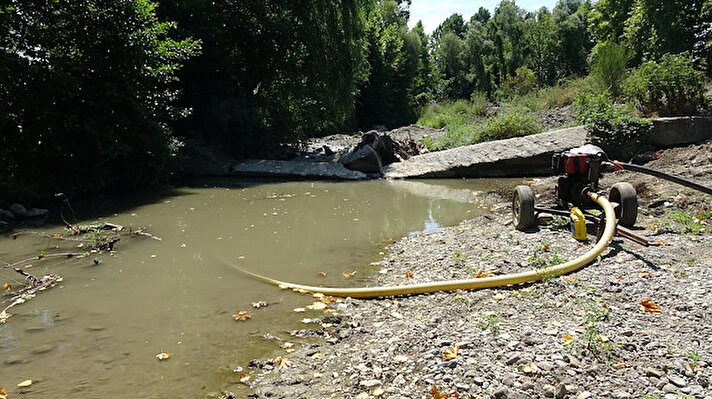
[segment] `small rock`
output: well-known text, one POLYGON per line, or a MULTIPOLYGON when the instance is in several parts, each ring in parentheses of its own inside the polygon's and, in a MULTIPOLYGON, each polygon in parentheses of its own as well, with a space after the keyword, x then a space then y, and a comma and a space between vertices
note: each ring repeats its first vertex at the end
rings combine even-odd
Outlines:
POLYGON ((576 399, 588 399, 592 397, 593 395, 591 392, 587 391, 583 391, 577 395, 576 399))
POLYGON ((9 365, 13 365, 25 363, 26 361, 23 357, 17 354, 13 354, 9 356, 4 360, 5 364, 9 365))
POLYGON ((556 399, 561 399, 565 398, 568 393, 568 390, 566 385, 562 383, 555 387, 555 391, 554 391, 556 399))
POLYGON ((475 377, 473 380, 474 383, 479 386, 483 386, 485 382, 485 379, 481 377, 475 377))
POLYGON ((660 370, 652 368, 646 368, 644 371, 646 376, 649 377, 661 378, 664 374, 664 372, 660 370))
POLYGON ((550 371, 554 369, 555 367, 554 363, 546 361, 541 361, 543 362, 538 362, 537 365, 538 368, 544 371, 550 371))
POLYGON ((381 385, 381 381, 376 379, 371 379, 373 380, 364 380, 359 383, 359 385, 364 387, 367 388, 372 388, 376 386, 381 385))
POLYGON ((5 221, 10 221, 14 219, 15 217, 14 213, 13 213, 10 211, 4 209, 0 209, 0 220, 5 221))
POLYGON ((663 386, 662 391, 666 393, 673 393, 677 391, 677 387, 672 384, 668 383, 663 386))
POLYGON ((678 387, 683 387, 687 385, 687 384, 684 378, 681 377, 676 375, 669 375, 668 378, 672 384, 676 385, 678 387))
POLYGON ((521 360, 521 356, 522 355, 514 353, 516 354, 511 355, 505 362, 506 365, 511 365, 515 364, 521 360))
POLYGON ((496 390, 493 394, 493 397, 497 399, 500 399, 507 398, 509 394, 509 390, 508 389, 504 387, 500 387, 500 388, 496 390))
POLYGON ((25 216, 27 218, 37 218, 47 216, 49 212, 47 209, 34 208, 30 208, 27 212, 25 216))
POLYGON ((545 385, 544 388, 544 396, 554 398, 556 394, 556 387, 555 387, 551 385, 545 385))
POLYGON ((630 399, 631 397, 631 396, 628 392, 622 391, 614 391, 613 393, 612 391, 612 396, 617 399, 630 399))
POLYGON ((526 381, 521 385, 521 389, 527 391, 533 389, 535 386, 535 384, 530 381, 526 381))
POLYGON ((52 346, 48 344, 44 344, 36 347, 31 350, 31 353, 34 354, 41 354, 49 352, 54 348, 52 346))
POLYGON ((10 206, 10 210, 15 216, 16 217, 20 219, 24 218, 27 214, 27 210, 24 206, 20 204, 15 203, 11 205, 10 206))

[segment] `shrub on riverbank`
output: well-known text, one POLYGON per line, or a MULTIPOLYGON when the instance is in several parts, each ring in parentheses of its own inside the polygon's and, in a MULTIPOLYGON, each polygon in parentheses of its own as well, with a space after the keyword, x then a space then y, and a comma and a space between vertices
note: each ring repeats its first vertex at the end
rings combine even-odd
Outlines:
POLYGON ((432 104, 424 110, 417 123, 421 125, 438 129, 452 125, 463 125, 485 115, 488 103, 485 94, 476 94, 472 96, 472 101, 463 100, 459 100, 452 102, 445 102, 441 104, 432 104))
POLYGON ((534 134, 542 131, 542 124, 540 119, 531 113, 521 109, 513 109, 491 118, 486 119, 485 121, 466 124, 454 124, 447 127, 447 131, 438 144, 438 148, 442 149, 446 149, 488 141, 498 140, 534 134))

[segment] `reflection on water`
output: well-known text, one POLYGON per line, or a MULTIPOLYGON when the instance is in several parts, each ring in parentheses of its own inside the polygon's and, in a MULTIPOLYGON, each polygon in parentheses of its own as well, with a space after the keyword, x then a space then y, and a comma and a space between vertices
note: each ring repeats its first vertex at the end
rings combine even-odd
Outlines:
MULTIPOLYGON (((34 262, 27 271, 39 275, 51 272, 63 275, 64 283, 11 310, 14 316, 0 326, 0 384, 14 397, 18 392, 17 383, 27 379, 34 380, 25 397, 119 398, 130 397, 194 397, 222 389, 245 393, 233 369, 246 368, 249 359, 279 354, 280 339, 289 338, 287 331, 303 327, 293 309, 309 303, 311 298, 284 291, 250 280, 224 265, 223 259, 272 277, 310 284, 347 286, 371 284, 369 263, 379 258, 386 239, 402 237, 410 232, 429 233, 477 214, 480 209, 471 192, 491 182, 455 180, 451 181, 404 182, 373 181, 357 183, 296 182, 234 186, 181 188, 159 199, 134 207, 124 204, 109 207, 109 213, 121 206, 122 212, 102 219, 129 227, 142 227, 163 239, 125 238, 118 244, 115 256, 102 255, 102 265, 96 266, 91 259, 50 259, 34 262), (253 318, 246 322, 236 322, 231 317, 237 309, 253 311, 253 318), (265 309, 252 309, 250 303, 261 299, 270 304, 265 309), (168 360, 158 361, 155 354, 166 351, 172 354, 168 360), (355 271, 354 279, 345 280, 341 273, 355 271)), ((23 235, 15 241, 9 237, 0 238, 0 259, 10 262, 37 255, 41 250, 49 253, 61 250, 52 239, 37 235, 23 235)), ((19 276, 7 268, 0 268, 0 283, 21 284, 19 276)))

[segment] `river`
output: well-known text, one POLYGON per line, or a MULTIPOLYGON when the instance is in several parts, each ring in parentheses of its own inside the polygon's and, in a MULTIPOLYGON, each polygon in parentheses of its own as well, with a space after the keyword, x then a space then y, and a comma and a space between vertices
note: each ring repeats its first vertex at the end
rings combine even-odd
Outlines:
MULTIPOLYGON (((430 233, 480 214, 483 210, 474 192, 493 189, 495 185, 513 186, 517 180, 467 180, 379 181, 351 183, 319 182, 250 182, 220 181, 173 189, 151 197, 98 203, 77 210, 77 215, 92 214, 80 223, 109 222, 147 231, 161 238, 127 237, 118 242, 115 254, 79 259, 47 259, 33 263, 26 271, 34 274, 59 273, 64 282, 9 310, 14 315, 0 326, 0 384, 14 398, 21 391, 17 384, 30 378, 33 382, 22 397, 120 398, 131 397, 154 398, 197 397, 225 389, 244 395, 247 388, 237 380, 251 359, 273 357, 285 339, 300 344, 286 332, 306 327, 300 321, 306 315, 292 310, 314 302, 312 297, 278 289, 246 277, 224 264, 229 261, 253 271, 291 281, 317 285, 352 286, 371 284, 376 271, 370 263, 381 258, 388 241, 411 234, 430 233), (238 310, 251 311, 251 319, 237 322, 231 317, 238 310), (269 306, 256 310, 250 303, 264 300, 269 306), (172 355, 162 362, 155 356, 163 351, 172 355)), ((0 259, 9 262, 59 250, 54 239, 25 233, 14 240, 7 234, 0 239, 0 259)), ((22 285, 21 276, 0 265, 0 284, 22 285)), ((29 232, 57 232, 62 227, 47 225, 29 232)))

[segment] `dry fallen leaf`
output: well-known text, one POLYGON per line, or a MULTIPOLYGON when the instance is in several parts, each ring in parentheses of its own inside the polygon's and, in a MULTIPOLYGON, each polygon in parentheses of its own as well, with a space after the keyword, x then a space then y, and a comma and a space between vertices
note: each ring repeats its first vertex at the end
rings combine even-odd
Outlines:
POLYGON ((489 272, 487 272, 481 269, 481 270, 478 271, 476 275, 476 278, 484 278, 489 276, 489 272))
POLYGON ((342 276, 345 278, 350 278, 357 272, 355 271, 351 272, 342 272, 342 276))
POLYGON ((292 363, 292 362, 289 358, 283 357, 278 357, 273 360, 274 365, 279 369, 285 369, 291 367, 292 363))
POLYGON ((256 302, 251 302, 253 308, 258 308, 256 309, 262 308, 268 306, 268 303, 265 301, 258 301, 256 302))
POLYGON ((244 373, 240 375, 239 381, 244 384, 248 384, 251 377, 245 373, 244 373))
POLYGON ((9 283, 4 283, 3 286, 4 290, 7 291, 11 291, 12 289, 12 285, 8 284, 9 283))
POLYGON ((321 303, 328 304, 333 303, 337 301, 337 298, 333 296, 326 296, 322 295, 322 296, 318 298, 321 303))
POLYGON ((573 337, 568 333, 566 333, 563 338, 564 344, 565 345, 569 345, 573 343, 573 337))
POLYGON ((639 309, 642 311, 652 313, 656 313, 661 312, 661 310, 660 306, 654 303, 651 298, 646 298, 639 303, 639 309))
POLYGON ((621 362, 622 363, 617 363, 612 366, 617 369, 622 369, 626 368, 626 365, 625 364, 621 362))
POLYGON ((322 359, 323 355, 321 352, 317 352, 312 355, 311 354, 311 359, 316 360, 322 359))
POLYGON ((624 279, 624 275, 620 274, 619 274, 615 277, 620 280, 620 279, 624 279))
POLYGON ((651 273, 649 272, 642 272, 644 273, 639 273, 636 275, 640 278, 646 278, 651 277, 651 273))
POLYGON ((234 320, 239 321, 245 321, 250 318, 252 317, 252 313, 248 311, 245 311, 237 310, 235 314, 233 316, 234 320))
POLYGON ((294 344, 290 342, 285 342, 282 346, 286 351, 288 353, 294 352, 295 351, 294 346, 294 344))
POLYGON ((413 278, 414 274, 412 271, 406 271, 405 274, 406 278, 413 278))
POLYGON ((443 361, 444 360, 451 360, 456 359, 459 355, 459 346, 455 345, 455 346, 447 348, 442 356, 443 361))
POLYGON ((324 272, 319 272, 315 274, 315 276, 320 277, 324 277, 328 274, 324 272))
POLYGON ((165 360, 171 357, 171 354, 166 352, 162 352, 158 354, 157 353, 156 358, 159 360, 165 360))

